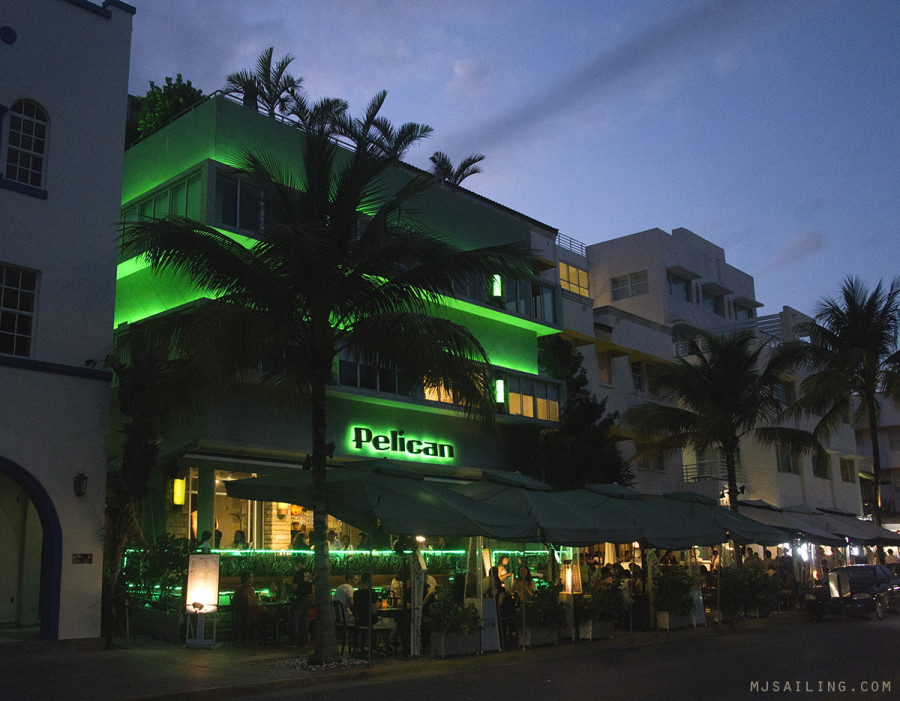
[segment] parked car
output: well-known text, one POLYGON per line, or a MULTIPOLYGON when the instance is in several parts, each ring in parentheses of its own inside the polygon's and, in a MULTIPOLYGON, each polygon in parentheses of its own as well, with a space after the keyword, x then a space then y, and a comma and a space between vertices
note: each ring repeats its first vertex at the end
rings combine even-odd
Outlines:
POLYGON ((852 565, 836 568, 830 571, 826 580, 808 582, 805 594, 806 609, 817 619, 828 613, 868 615, 872 620, 880 620, 888 610, 900 614, 900 577, 883 565, 852 565))

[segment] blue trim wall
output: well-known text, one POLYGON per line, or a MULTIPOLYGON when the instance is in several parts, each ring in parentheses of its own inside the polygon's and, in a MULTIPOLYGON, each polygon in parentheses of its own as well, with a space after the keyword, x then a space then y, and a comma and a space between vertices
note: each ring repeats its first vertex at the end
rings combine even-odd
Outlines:
POLYGON ((24 490, 34 505, 42 526, 42 545, 39 602, 40 627, 39 638, 53 640, 58 639, 60 603, 62 552, 62 534, 60 522, 53 502, 40 482, 23 467, 0 455, 0 471, 10 477, 24 490))

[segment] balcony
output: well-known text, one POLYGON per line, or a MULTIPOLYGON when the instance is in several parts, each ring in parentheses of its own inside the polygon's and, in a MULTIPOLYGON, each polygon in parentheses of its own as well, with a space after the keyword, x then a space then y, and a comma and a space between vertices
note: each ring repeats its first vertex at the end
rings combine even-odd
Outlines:
MULTIPOLYGON (((726 463, 723 457, 718 459, 699 461, 693 464, 685 464, 683 467, 683 479, 684 483, 714 481, 722 481, 727 482, 728 478, 726 463)), ((744 474, 739 458, 736 465, 736 478, 738 482, 746 482, 744 474)))

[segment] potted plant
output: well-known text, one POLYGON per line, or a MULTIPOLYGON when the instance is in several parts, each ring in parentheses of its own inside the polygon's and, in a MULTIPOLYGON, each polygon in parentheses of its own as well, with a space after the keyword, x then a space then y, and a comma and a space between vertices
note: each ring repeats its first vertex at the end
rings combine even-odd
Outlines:
POLYGON ((449 588, 437 587, 435 598, 426 615, 431 629, 431 650, 434 657, 444 657, 468 654, 477 654, 480 650, 482 621, 477 609, 473 603, 464 604, 457 601, 449 588))
POLYGON ((763 568, 756 566, 743 566, 745 583, 746 599, 746 611, 749 616, 760 618, 769 616, 773 607, 777 605, 778 587, 777 579, 773 576, 769 576, 763 568))
POLYGON ((622 580, 618 579, 606 584, 597 582, 590 592, 581 602, 579 608, 579 638, 588 640, 609 639, 613 637, 615 621, 625 612, 625 594, 622 588, 622 580))
POLYGON ((717 575, 718 588, 709 600, 709 605, 715 619, 721 623, 733 623, 739 615, 743 613, 746 602, 746 581, 742 568, 734 566, 721 568, 717 575))
POLYGON ((554 585, 538 586, 533 597, 524 602, 523 622, 517 615, 517 625, 522 627, 523 645, 527 647, 559 643, 559 629, 566 624, 566 605, 559 600, 560 585, 554 585))
POLYGON ((692 614, 694 605, 693 598, 694 579, 685 567, 672 567, 655 576, 654 583, 653 604, 657 612, 657 625, 659 629, 670 630, 676 628, 686 627, 692 624, 693 618, 692 614))

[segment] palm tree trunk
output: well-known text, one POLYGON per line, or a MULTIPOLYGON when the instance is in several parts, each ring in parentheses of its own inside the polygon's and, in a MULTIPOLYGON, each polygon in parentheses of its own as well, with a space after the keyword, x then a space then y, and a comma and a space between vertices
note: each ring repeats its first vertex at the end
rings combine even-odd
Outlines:
POLYGON ((313 383, 311 395, 312 435, 313 513, 314 572, 315 590, 315 639, 314 652, 311 660, 318 665, 337 661, 341 658, 338 652, 331 600, 330 573, 328 545, 326 541, 328 506, 326 483, 326 382, 317 378, 313 383))
POLYGON ((736 449, 732 448, 725 448, 725 454, 728 489, 728 493, 729 509, 736 512, 738 511, 738 490, 736 476, 736 449))
POLYGON ((873 519, 876 525, 881 526, 882 522, 881 483, 881 469, 880 450, 878 438, 878 426, 876 416, 876 409, 874 397, 867 398, 867 410, 872 452, 874 484, 873 515, 873 519))

